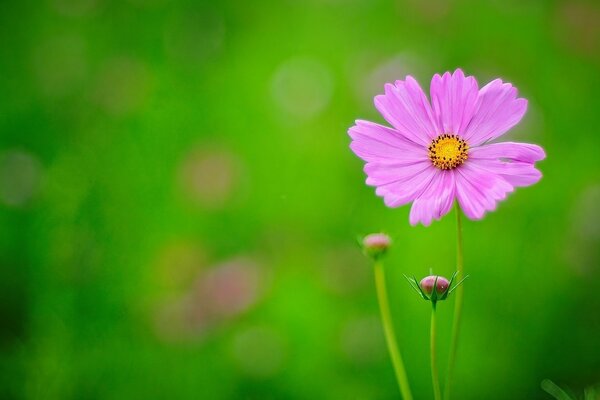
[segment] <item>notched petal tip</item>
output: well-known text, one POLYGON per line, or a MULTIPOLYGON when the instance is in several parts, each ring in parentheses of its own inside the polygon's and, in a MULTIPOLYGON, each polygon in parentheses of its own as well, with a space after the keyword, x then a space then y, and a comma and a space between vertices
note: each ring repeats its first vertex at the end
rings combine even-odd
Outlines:
MULTIPOLYGON (((385 119, 385 114, 391 107, 390 97, 391 95, 390 91, 394 89, 385 88, 385 93, 374 96, 373 101, 374 106, 385 119)), ((392 122, 388 121, 390 124, 392 122)))
POLYGON ((480 94, 483 94, 491 90, 498 90, 504 83, 501 78, 497 78, 484 85, 480 90, 480 94))
POLYGON ((535 184, 539 182, 540 182, 543 177, 543 176, 542 172, 537 169, 535 169, 535 173, 532 174, 532 180, 531 185, 535 184))
POLYGON ((390 92, 394 92, 397 88, 398 87, 394 84, 390 83, 386 83, 384 86, 384 91, 386 95, 390 93, 390 92))
POLYGON ((536 145, 532 145, 535 146, 537 148, 538 152, 538 157, 536 160, 536 161, 540 161, 545 159, 547 157, 545 149, 540 146, 536 145))
POLYGON ((461 206, 461 209, 465 216, 471 220, 479 220, 483 219, 486 213, 486 211, 475 211, 467 209, 466 209, 461 206))
MULTIPOLYGON (((478 83, 475 77, 471 76, 467 76, 464 78, 468 85, 470 85, 476 89, 478 90, 478 83)), ((476 94, 475 95, 476 97, 476 94)))
POLYGON ((376 192, 379 196, 382 196, 384 200, 384 204, 388 207, 390 208, 394 208, 398 207, 398 205, 394 197, 386 194, 381 193, 377 193, 378 190, 376 190, 376 192))
POLYGON ((418 219, 413 220, 412 217, 409 217, 409 222, 411 226, 415 227, 419 225, 420 224, 425 227, 429 227, 432 223, 433 221, 432 219, 426 220, 427 219, 417 217, 418 219))
MULTIPOLYGON (((528 100, 524 98, 517 98, 514 100, 515 104, 516 109, 517 107, 518 112, 522 112, 524 115, 528 108, 528 100)), ((518 93, 517 89, 513 87, 515 92, 515 98, 518 94, 518 93)))
POLYGON ((423 93, 422 89, 419 84, 412 76, 408 75, 404 81, 396 81, 396 90, 400 92, 411 93, 416 93, 420 94, 423 93))
POLYGON ((525 154, 520 158, 516 160, 529 163, 534 163, 538 161, 544 160, 546 157, 546 153, 544 149, 540 146, 535 144, 523 144, 523 148, 527 150, 527 154, 525 154))
POLYGON ((367 176, 366 180, 365 178, 365 183, 367 186, 376 187, 378 182, 376 179, 370 178, 372 177, 367 176))
POLYGON ((417 80, 411 75, 407 75, 404 80, 405 81, 399 80, 396 81, 396 85, 400 85, 409 83, 412 84, 418 84, 417 80))
POLYGON ((414 227, 418 225, 419 223, 419 221, 416 221, 409 217, 409 224, 414 227))
POLYGON ((355 122, 355 126, 359 127, 364 126, 368 126, 373 124, 373 122, 366 120, 361 119, 357 119, 353 122, 355 122))
POLYGON ((465 78, 465 75, 462 69, 460 68, 458 68, 454 71, 453 76, 453 77, 457 77, 463 79, 461 78, 465 78))

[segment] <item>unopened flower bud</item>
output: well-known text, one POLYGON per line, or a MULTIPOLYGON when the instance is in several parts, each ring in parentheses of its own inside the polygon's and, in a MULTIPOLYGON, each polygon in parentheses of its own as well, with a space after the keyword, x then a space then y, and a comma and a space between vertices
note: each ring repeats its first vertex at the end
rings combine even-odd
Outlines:
POLYGON ((435 284, 438 297, 442 295, 448 290, 449 285, 449 281, 445 278, 441 276, 427 276, 420 281, 420 285, 423 291, 427 296, 431 296, 433 292, 434 286, 435 284), (437 283, 435 282, 437 278, 437 283))
POLYGON ((425 300, 432 301, 434 308, 437 301, 441 300, 445 300, 452 291, 461 284, 462 284, 467 277, 465 277, 453 286, 456 277, 459 272, 454 272, 450 280, 446 279, 445 277, 434 275, 428 276, 424 278, 419 282, 414 276, 412 277, 405 276, 413 290, 425 300))
POLYGON ((386 253, 391 244, 391 239, 388 235, 381 233, 375 233, 367 235, 363 240, 362 244, 364 252, 369 256, 375 259, 379 258, 386 253))

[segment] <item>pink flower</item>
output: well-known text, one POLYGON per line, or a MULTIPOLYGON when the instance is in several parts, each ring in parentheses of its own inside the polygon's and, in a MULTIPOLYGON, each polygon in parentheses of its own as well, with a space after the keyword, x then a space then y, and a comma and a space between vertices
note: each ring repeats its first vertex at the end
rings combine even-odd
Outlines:
POLYGON ((354 153, 366 162, 364 170, 367 175, 366 184, 376 187, 376 195, 383 197, 387 207, 398 207, 411 202, 410 225, 421 223, 426 226, 448 213, 456 199, 465 214, 472 219, 481 219, 487 211, 494 211, 498 201, 503 200, 516 187, 533 185, 543 176, 533 163, 545 158, 545 151, 537 145, 511 142, 490 143, 501 136, 520 121, 527 109, 527 100, 517 97, 517 88, 497 78, 479 90, 476 80, 457 69, 453 74, 435 75, 431 82, 431 104, 416 80, 408 75, 404 81, 385 85, 385 94, 376 96, 374 101, 377 109, 393 128, 366 121, 359 120, 348 130, 352 140, 350 147, 354 153))

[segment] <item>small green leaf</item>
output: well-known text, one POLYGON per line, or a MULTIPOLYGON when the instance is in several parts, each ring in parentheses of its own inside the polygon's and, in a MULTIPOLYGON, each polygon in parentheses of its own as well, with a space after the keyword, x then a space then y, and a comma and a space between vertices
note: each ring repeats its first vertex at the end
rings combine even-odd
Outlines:
POLYGON ((453 287, 455 288, 450 289, 449 292, 450 293, 464 282, 469 276, 468 274, 467 276, 466 276, 453 287))
POLYGON ((557 385, 549 379, 546 379, 541 382, 541 388, 549 394, 553 396, 557 400, 577 400, 574 399, 562 389, 557 385))

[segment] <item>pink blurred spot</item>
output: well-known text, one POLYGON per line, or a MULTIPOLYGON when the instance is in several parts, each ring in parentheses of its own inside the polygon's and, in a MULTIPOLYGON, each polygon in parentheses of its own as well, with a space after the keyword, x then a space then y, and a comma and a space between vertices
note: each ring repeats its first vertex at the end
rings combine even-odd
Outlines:
POLYGON ((163 303, 159 308, 155 317, 155 329, 158 336, 164 340, 171 342, 200 340, 205 337, 213 326, 213 322, 205 309, 194 308, 193 300, 187 295, 178 298, 173 298, 163 303))
POLYGON ((240 160, 231 152, 222 148, 198 147, 187 155, 180 168, 180 185, 189 198, 199 205, 210 209, 221 208, 232 197, 239 186, 240 176, 240 160))
POLYGON ((156 327, 158 335, 168 340, 175 339, 183 340, 198 339, 221 326, 243 314, 255 305, 263 288, 265 277, 262 269, 255 260, 245 257, 239 257, 200 272, 186 291, 161 305, 156 316, 156 327))
POLYGON ((221 265, 207 272, 200 282, 200 291, 212 313, 222 317, 229 317, 240 313, 251 307, 257 301, 260 280, 258 267, 255 262, 249 259, 240 258, 221 265))
POLYGON ((410 74, 414 75, 414 71, 418 71, 422 73, 432 70, 424 61, 413 54, 409 53, 401 53, 388 57, 368 51, 357 55, 350 60, 348 66, 349 77, 355 93, 357 100, 363 102, 364 107, 371 107, 373 97, 378 94, 382 93, 385 83, 393 82, 399 79, 403 79, 406 75, 410 74))

